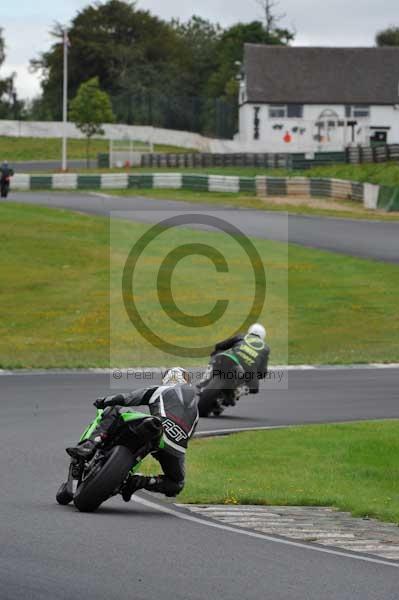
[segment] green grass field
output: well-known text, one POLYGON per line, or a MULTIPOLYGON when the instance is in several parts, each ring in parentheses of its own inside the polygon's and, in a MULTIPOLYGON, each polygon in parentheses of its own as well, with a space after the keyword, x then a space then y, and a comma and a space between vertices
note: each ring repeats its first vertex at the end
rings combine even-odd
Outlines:
POLYGON ((107 194, 119 196, 138 196, 156 199, 162 199, 212 205, 216 208, 224 206, 281 212, 313 216, 320 216, 338 218, 347 218, 373 220, 377 219, 386 221, 399 220, 399 214, 365 209, 359 202, 348 200, 334 200, 334 209, 327 198, 318 200, 317 206, 312 205, 308 198, 294 203, 286 202, 273 202, 273 199, 261 198, 247 193, 241 194, 222 192, 215 193, 211 192, 182 190, 164 190, 154 189, 148 190, 142 189, 130 190, 107 190, 107 194))
MULTIPOLYGON (((13 161, 30 161, 53 160, 61 159, 61 146, 62 142, 60 138, 36 138, 0 136, 0 161, 7 159, 10 163, 13 161)), ((86 159, 86 139, 68 139, 68 159, 86 159)), ((109 141, 104 139, 92 139, 90 145, 90 159, 97 159, 98 153, 109 153, 109 141)), ((165 145, 155 145, 154 149, 156 152, 177 153, 190 151, 188 149, 165 145)))
MULTIPOLYGON (((130 247, 148 228, 143 224, 115 221, 112 226, 112 293, 109 299, 109 233, 107 219, 59 210, 14 204, 0 205, 1 302, 2 316, 0 324, 0 367, 70 367, 109 366, 110 326, 108 313, 111 300, 111 361, 114 366, 147 366, 164 365, 167 356, 142 339, 128 321, 121 299, 119 277, 130 247)), ((266 304, 262 317, 269 329, 273 364, 287 362, 287 310, 289 330, 289 363, 338 363, 399 361, 399 323, 397 316, 399 281, 397 266, 298 247, 291 244, 288 249, 281 243, 256 240, 255 244, 266 266, 268 286, 266 304)), ((155 245, 143 255, 139 276, 133 285, 136 302, 153 329, 177 344, 213 344, 216 337, 231 333, 231 325, 252 303, 253 291, 248 280, 248 268, 236 243, 221 234, 175 229, 170 236, 160 237, 155 245), (165 256, 166 249, 194 242, 212 244, 229 258, 230 274, 217 274, 214 266, 204 257, 186 258, 179 263, 171 283, 177 304, 195 316, 209 311, 218 299, 228 297, 231 301, 221 328, 202 327, 195 331, 175 324, 161 312, 153 283, 160 262, 165 256)), ((204 364, 205 358, 184 358, 186 365, 204 364)))
MULTIPOLYGON (((131 172, 162 173, 184 172, 184 174, 198 174, 233 175, 245 177, 251 177, 265 175, 277 177, 313 177, 334 178, 355 181, 372 183, 390 186, 399 186, 399 164, 396 162, 389 162, 385 163, 368 163, 359 165, 339 164, 302 170, 272 169, 244 167, 186 168, 188 169, 178 168, 134 168, 130 169, 131 172)), ((103 169, 102 172, 118 172, 125 171, 125 169, 103 169)), ((99 172, 97 168, 92 168, 87 172, 99 172)))
POLYGON ((323 167, 316 167, 300 173, 304 176, 315 177, 328 177, 361 182, 366 182, 390 186, 399 186, 399 162, 388 162, 386 163, 369 163, 358 165, 343 164, 323 167))
MULTIPOLYGON (((399 421, 383 421, 333 425, 315 425, 276 430, 242 433, 225 437, 195 440, 190 443, 187 458, 187 486, 178 499, 181 503, 333 506, 359 517, 370 516, 399 524, 399 421)), ((154 462, 147 462, 143 471, 154 472, 154 462)))

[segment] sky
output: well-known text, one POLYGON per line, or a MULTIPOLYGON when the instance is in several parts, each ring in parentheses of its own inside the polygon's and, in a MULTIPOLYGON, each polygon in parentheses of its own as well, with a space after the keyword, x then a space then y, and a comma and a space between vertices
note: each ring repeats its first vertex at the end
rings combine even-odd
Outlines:
MULTIPOLYGON (((399 25, 399 15, 398 0, 324 0, 317 2, 313 0, 281 0, 275 12, 286 15, 280 24, 297 32, 294 45, 303 46, 374 46, 375 33, 391 25, 399 25)), ((0 13, 0 21, 5 39, 7 56, 0 72, 0 77, 16 72, 16 87, 20 98, 31 98, 40 94, 40 80, 38 75, 29 72, 29 61, 51 46, 52 39, 49 33, 54 22, 68 24, 78 11, 92 2, 88 0, 15 0, 11 2, 1 2, 0 13)), ((178 18, 185 21, 195 14, 227 27, 238 21, 247 22, 261 18, 261 11, 256 0, 138 0, 138 7, 149 11, 165 19, 178 18)))

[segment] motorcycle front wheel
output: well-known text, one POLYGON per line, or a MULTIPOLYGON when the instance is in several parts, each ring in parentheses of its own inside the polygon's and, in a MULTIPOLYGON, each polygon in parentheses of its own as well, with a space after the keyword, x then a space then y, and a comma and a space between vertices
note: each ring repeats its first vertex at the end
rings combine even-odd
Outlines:
POLYGON ((101 504, 117 492, 125 480, 135 461, 134 455, 129 449, 124 446, 116 446, 110 452, 104 463, 100 468, 87 476, 78 487, 73 500, 76 507, 81 512, 93 512, 97 510, 101 504))

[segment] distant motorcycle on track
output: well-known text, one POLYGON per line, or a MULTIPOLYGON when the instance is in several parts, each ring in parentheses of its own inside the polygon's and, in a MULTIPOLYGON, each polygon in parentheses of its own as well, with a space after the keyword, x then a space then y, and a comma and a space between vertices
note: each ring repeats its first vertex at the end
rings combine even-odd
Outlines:
POLYGON ((199 400, 198 407, 200 417, 220 416, 227 407, 234 407, 239 399, 245 395, 259 393, 259 381, 267 376, 267 368, 270 349, 265 343, 267 333, 263 325, 256 323, 249 327, 247 334, 239 334, 218 343, 212 353, 210 363, 201 382, 197 386, 199 400))
POLYGON ((248 384, 245 371, 243 367, 237 366, 233 371, 230 369, 222 370, 218 365, 218 355, 212 358, 206 370, 204 377, 197 386, 199 400, 198 407, 200 417, 220 416, 227 407, 234 407, 240 398, 250 393, 250 387, 248 384))
POLYGON ((1 196, 3 198, 7 198, 10 189, 10 185, 11 177, 12 177, 14 173, 11 169, 9 173, 9 174, 1 176, 0 184, 1 196))

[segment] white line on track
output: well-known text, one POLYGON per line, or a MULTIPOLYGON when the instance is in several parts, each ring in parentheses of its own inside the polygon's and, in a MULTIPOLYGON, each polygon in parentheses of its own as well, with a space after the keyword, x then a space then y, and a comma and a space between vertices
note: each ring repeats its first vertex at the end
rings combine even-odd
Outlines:
MULTIPOLYGON (((293 371, 326 371, 365 370, 388 369, 399 369, 399 363, 371 363, 369 364, 335 365, 285 365, 279 366, 275 365, 271 365, 269 369, 271 372, 280 370, 293 371)), ((127 369, 105 368, 71 369, 61 369, 0 369, 0 376, 35 375, 82 375, 105 374, 112 375, 114 371, 124 371, 127 369)), ((159 370, 159 368, 147 367, 139 368, 129 369, 130 374, 159 370)), ((205 367, 193 367, 192 370, 204 368, 205 367)))
POLYGON ((96 192, 89 192, 89 195, 92 196, 98 197, 106 199, 110 199, 114 197, 108 194, 96 192))
MULTIPOLYGON (((298 425, 277 425, 275 426, 264 426, 246 427, 234 429, 225 429, 205 431, 197 432, 194 437, 198 438, 203 437, 220 436, 232 434, 237 433, 268 430, 283 429, 295 427, 298 425)), ((350 422, 351 424, 354 422, 350 422)))
POLYGON ((312 545, 271 536, 259 533, 243 530, 226 525, 199 518, 173 509, 168 506, 160 505, 138 496, 133 496, 133 500, 137 503, 183 520, 189 521, 200 525, 243 535, 250 537, 280 544, 331 555, 343 558, 349 558, 355 560, 397 568, 399 568, 398 564, 381 559, 362 556, 341 551, 318 547, 312 545))

